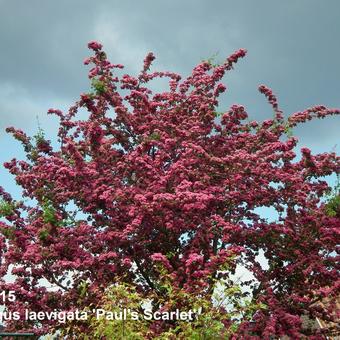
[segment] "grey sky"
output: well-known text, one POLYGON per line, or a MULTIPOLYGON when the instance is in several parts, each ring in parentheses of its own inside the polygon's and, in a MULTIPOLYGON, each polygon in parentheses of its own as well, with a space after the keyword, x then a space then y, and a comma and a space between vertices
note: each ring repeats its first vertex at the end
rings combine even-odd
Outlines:
MULTIPOLYGON (((0 163, 12 157, 22 157, 20 146, 4 133, 5 126, 13 125, 32 133, 36 130, 36 118, 37 114, 43 128, 52 136, 56 127, 54 119, 45 115, 48 108, 55 107, 65 109, 77 99, 80 92, 88 89, 87 69, 82 65, 83 59, 90 54, 86 47, 88 41, 97 40, 103 43, 111 61, 126 64, 126 72, 137 72, 141 67, 143 58, 150 50, 157 54, 154 69, 176 71, 187 75, 196 63, 218 52, 217 61, 221 61, 239 47, 248 49, 248 55, 225 79, 229 89, 223 101, 225 109, 233 103, 244 104, 253 119, 262 119, 271 116, 271 111, 264 98, 257 92, 257 86, 262 83, 272 88, 278 96, 283 110, 288 114, 316 104, 322 104, 332 107, 340 107, 339 85, 340 67, 340 24, 339 20, 340 2, 336 0, 298 0, 279 1, 269 0, 213 1, 185 0, 159 1, 154 0, 130 1, 103 0, 99 1, 78 0, 38 1, 0 0, 0 134, 1 144, 0 163)), ((310 146, 316 151, 330 151, 340 140, 339 136, 340 116, 310 123, 295 131, 302 145, 310 146)), ((12 186, 11 178, 0 167, 0 185, 12 186)))

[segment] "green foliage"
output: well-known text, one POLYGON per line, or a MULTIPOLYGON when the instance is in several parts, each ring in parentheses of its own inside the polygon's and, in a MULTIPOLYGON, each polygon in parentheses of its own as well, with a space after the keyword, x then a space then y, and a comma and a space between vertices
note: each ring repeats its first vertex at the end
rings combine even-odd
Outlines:
POLYGON ((13 239, 14 237, 14 229, 12 228, 0 228, 0 232, 5 238, 9 239, 13 239))
POLYGON ((339 195, 334 197, 327 203, 326 207, 326 211, 327 215, 332 216, 330 217, 334 217, 336 216, 338 211, 339 211, 340 205, 340 197, 339 195))
POLYGON ((49 200, 45 199, 44 198, 42 206, 43 214, 43 219, 44 223, 57 224, 58 224, 58 221, 56 217, 56 211, 52 204, 49 200))
POLYGON ((213 114, 216 118, 220 117, 225 113, 223 112, 222 112, 214 111, 213 114))
POLYGON ((290 127, 288 123, 286 123, 284 129, 284 131, 287 137, 289 138, 293 136, 293 130, 291 126, 290 127))
POLYGON ((39 144, 44 142, 46 141, 44 131, 40 128, 42 127, 38 126, 38 131, 33 137, 33 138, 35 141, 36 145, 40 145, 39 144))
MULTIPOLYGON (((124 320, 124 318, 112 320, 110 317, 97 317, 95 313, 90 313, 90 317, 87 321, 90 325, 90 330, 84 334, 77 327, 77 325, 69 324, 60 331, 63 336, 70 335, 75 335, 84 339, 122 339, 135 340, 144 339, 143 335, 147 332, 148 323, 144 320, 135 321, 130 318, 124 320)), ((114 313, 118 314, 125 308, 135 312, 139 313, 143 300, 142 296, 137 293, 135 287, 123 283, 119 284, 113 285, 106 290, 106 294, 100 302, 98 306, 89 306, 87 310, 94 308, 103 309, 107 314, 114 313)), ((82 282, 78 287, 79 299, 83 299, 86 295, 88 291, 88 285, 86 282, 82 282)))
POLYGON ((82 298, 86 296, 88 289, 88 283, 86 281, 83 281, 78 285, 78 289, 79 297, 82 298))
POLYGON ((325 209, 328 216, 333 217, 338 216, 336 215, 340 213, 340 177, 338 174, 337 181, 334 188, 328 193, 327 198, 327 202, 325 206, 325 209))
POLYGON ((160 140, 161 137, 159 133, 155 132, 151 133, 146 139, 146 141, 151 141, 156 140, 156 141, 160 140))
POLYGON ((206 59, 202 59, 202 62, 207 62, 210 66, 214 67, 218 67, 221 63, 222 62, 217 62, 216 60, 219 53, 218 51, 213 54, 213 55, 206 59))
POLYGON ((6 217, 12 215, 14 213, 15 205, 11 202, 6 201, 4 200, 0 200, 0 217, 6 217))
POLYGON ((91 88, 94 90, 95 94, 100 95, 106 92, 107 90, 106 83, 98 79, 94 78, 92 78, 91 84, 91 88))
MULTIPOLYGON (((125 340, 154 339, 158 340, 181 339, 205 340, 231 339, 242 321, 251 320, 256 311, 266 308, 262 304, 254 304, 238 286, 229 285, 221 280, 207 278, 215 282, 214 294, 204 294, 194 295, 173 284, 171 277, 162 265, 158 263, 157 268, 161 273, 162 280, 157 286, 157 291, 146 298, 137 291, 134 285, 125 283, 115 284, 108 288, 103 298, 95 308, 106 310, 106 317, 97 318, 94 314, 86 322, 90 330, 85 334, 81 334, 79 329, 72 326, 64 327, 61 335, 76 334, 87 339, 108 339, 125 340), (153 312, 162 310, 170 312, 178 309, 185 312, 193 311, 192 320, 181 320, 169 321, 168 327, 159 334, 155 334, 151 331, 152 327, 157 321, 144 318, 144 311, 151 308, 153 312), (113 318, 107 317, 112 313, 119 316, 124 309, 129 311, 126 319, 118 317, 113 318), (131 312, 139 317, 134 319, 131 312)), ((80 296, 85 297, 86 287, 81 286, 79 292, 80 296)))
POLYGON ((43 228, 42 231, 41 229, 38 235, 40 240, 43 241, 47 240, 47 239, 49 235, 49 231, 47 229, 43 228))

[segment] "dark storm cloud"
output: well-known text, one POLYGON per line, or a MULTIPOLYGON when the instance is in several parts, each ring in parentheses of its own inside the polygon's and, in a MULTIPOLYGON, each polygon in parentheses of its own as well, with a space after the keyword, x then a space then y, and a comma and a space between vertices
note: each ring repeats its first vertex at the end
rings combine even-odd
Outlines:
POLYGON ((1 66, 1 81, 23 86, 33 94, 46 91, 55 92, 62 96, 74 90, 74 86, 82 81, 81 73, 82 69, 81 60, 85 51, 85 43, 91 35, 91 29, 94 24, 95 10, 86 11, 79 1, 57 1, 2 1, 1 6, 0 36, 1 46, 0 62, 1 66))
MULTIPOLYGON (((340 107, 339 91, 340 53, 338 34, 340 27, 338 19, 340 4, 337 0, 323 2, 315 0, 285 1, 178 1, 90 1, 84 0, 42 1, 32 0, 28 1, 10 0, 0 2, 0 99, 1 129, 8 125, 35 127, 35 115, 43 116, 49 107, 61 106, 65 108, 75 100, 80 92, 88 88, 87 72, 81 61, 89 54, 85 44, 90 40, 96 39, 102 42, 111 60, 127 65, 127 71, 138 72, 145 54, 153 50, 157 57, 155 68, 172 70, 188 74, 193 66, 203 58, 207 58, 218 52, 216 60, 221 61, 232 52, 241 47, 249 49, 248 57, 237 65, 236 69, 226 77, 229 91, 222 103, 226 107, 235 102, 244 104, 254 119, 261 119, 271 116, 270 108, 257 90, 259 83, 265 83, 275 91, 285 112, 290 113, 315 104, 340 107)), ((304 144, 311 145, 321 151, 335 144, 338 138, 336 125, 339 121, 339 117, 310 124, 296 131, 304 144)))
MULTIPOLYGON (((126 64, 126 72, 139 72, 146 52, 152 51, 156 54, 155 69, 176 71, 187 76, 195 64, 216 54, 217 63, 239 48, 248 48, 248 54, 225 79, 228 89, 220 107, 225 110, 234 103, 244 104, 252 119, 263 119, 273 116, 269 106, 257 90, 258 85, 263 83, 271 87, 278 96, 281 107, 287 114, 318 104, 340 108, 340 38, 340 1, 336 0, 256 0, 157 0, 4 0, 0 1, 0 164, 15 157, 24 158, 19 144, 4 132, 5 127, 14 125, 32 134, 37 130, 37 115, 44 130, 51 136, 55 135, 57 126, 51 116, 46 116, 46 110, 52 106, 66 110, 78 97, 79 93, 88 89, 87 69, 82 64, 83 59, 89 55, 86 45, 89 40, 101 41, 112 62, 126 64)), ((336 150, 340 150, 339 126, 340 116, 306 123, 295 131, 302 145, 312 147, 314 152, 330 151, 338 142, 336 150)), ((0 165, 0 183, 17 198, 21 198, 20 190, 6 170, 0 165)), ((238 274, 244 273, 243 280, 249 277, 249 271, 239 269, 238 274)), ((262 211, 266 218, 273 218, 273 212, 262 211)), ((260 262, 265 263, 263 255, 260 262)))

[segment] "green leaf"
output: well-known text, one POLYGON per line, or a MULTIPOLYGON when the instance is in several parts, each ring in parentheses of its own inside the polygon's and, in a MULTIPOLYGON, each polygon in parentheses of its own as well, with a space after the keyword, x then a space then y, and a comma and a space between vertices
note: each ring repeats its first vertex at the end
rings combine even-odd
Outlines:
POLYGON ((95 91, 98 95, 105 93, 107 90, 106 83, 98 79, 94 78, 93 78, 91 82, 91 86, 95 91))
POLYGON ((14 212, 15 207, 13 203, 7 201, 1 200, 0 203, 0 217, 4 217, 11 216, 14 212))

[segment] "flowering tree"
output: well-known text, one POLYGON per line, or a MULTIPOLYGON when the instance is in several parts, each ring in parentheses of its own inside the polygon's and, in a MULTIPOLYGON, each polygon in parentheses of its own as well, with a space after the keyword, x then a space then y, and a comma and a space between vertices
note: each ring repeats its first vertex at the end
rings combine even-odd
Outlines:
MULTIPOLYGON (((263 85, 258 88, 267 98, 273 111, 273 118, 262 122, 249 121, 244 106, 234 105, 226 112, 218 112, 218 98, 226 89, 220 80, 246 52, 242 49, 234 53, 221 66, 203 62, 194 68, 191 75, 183 81, 178 74, 167 72, 150 72, 150 66, 155 57, 149 52, 139 76, 119 75, 123 65, 109 63, 100 43, 90 42, 89 47, 95 54, 84 62, 93 66, 89 73, 93 91, 81 95, 80 100, 65 113, 53 108, 48 111, 60 118, 59 138, 60 146, 54 149, 41 131, 33 138, 14 128, 6 129, 24 145, 27 160, 12 160, 4 164, 22 188, 26 201, 16 201, 1 188, 1 275, 5 275, 10 269, 15 278, 13 284, 1 280, 1 289, 15 291, 16 301, 7 303, 7 310, 22 313, 26 308, 37 311, 70 310, 95 304, 107 287, 116 283, 134 284, 139 293, 146 297, 152 293, 155 309, 168 294, 161 283, 165 270, 175 289, 197 297, 211 297, 218 280, 227 279, 238 261, 242 261, 257 279, 244 283, 250 289, 253 302, 266 306, 248 318, 240 321, 236 336, 250 336, 261 339, 274 335, 287 335, 297 339, 305 335, 318 337, 317 332, 303 326, 302 317, 319 318, 326 321, 335 321, 335 302, 326 306, 316 303, 326 297, 336 296, 339 285, 335 254, 339 225, 339 201, 333 199, 331 208, 322 198, 331 190, 322 177, 339 172, 340 158, 334 153, 312 154, 308 148, 301 149, 301 159, 297 161, 293 150, 298 141, 288 133, 295 126, 316 117, 321 118, 340 113, 337 109, 316 106, 293 114, 285 119, 271 90, 263 85), (148 87, 150 80, 169 77, 169 91, 154 94, 148 87), (278 216, 274 222, 262 217, 255 208, 272 207, 278 216), (262 250, 269 265, 264 268, 256 259, 262 250), (59 289, 49 291, 42 282, 41 278, 59 289), (83 109, 89 113, 84 121, 77 115, 83 109)), ((54 324, 46 319, 43 323, 44 331, 54 324)), ((20 321, 11 320, 11 328, 20 327, 20 321)), ((160 328, 171 327, 164 321, 160 328)))

